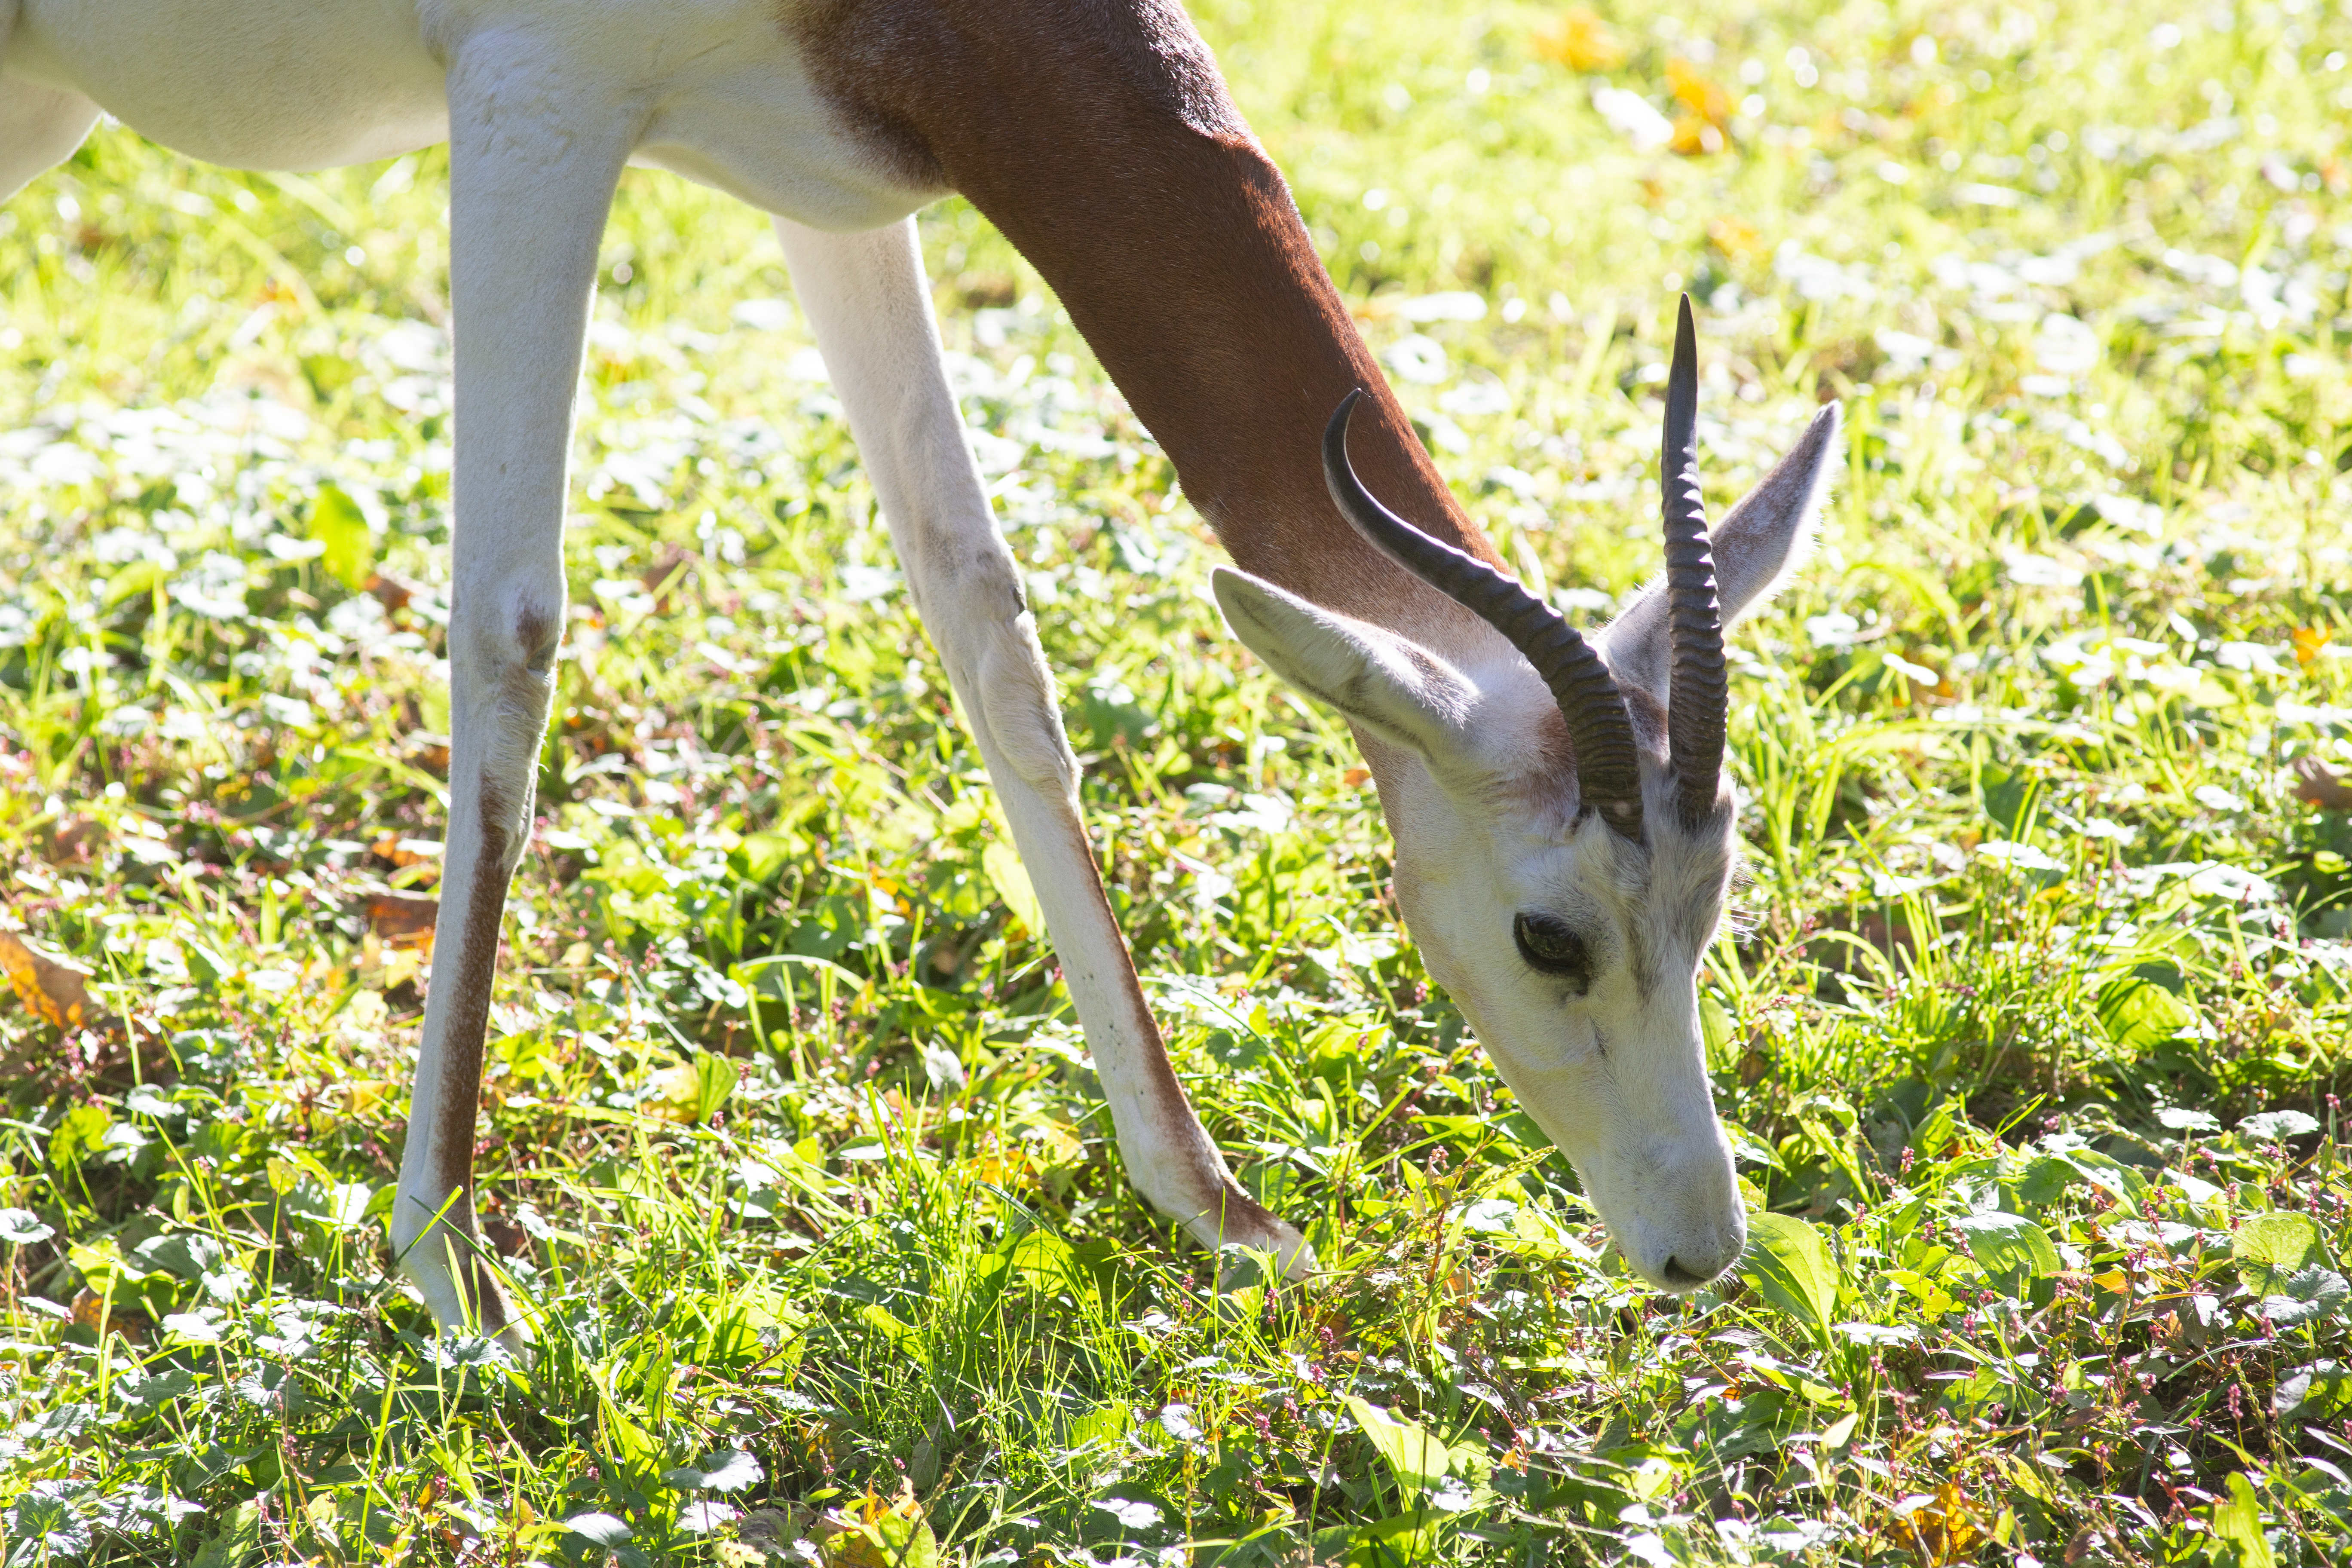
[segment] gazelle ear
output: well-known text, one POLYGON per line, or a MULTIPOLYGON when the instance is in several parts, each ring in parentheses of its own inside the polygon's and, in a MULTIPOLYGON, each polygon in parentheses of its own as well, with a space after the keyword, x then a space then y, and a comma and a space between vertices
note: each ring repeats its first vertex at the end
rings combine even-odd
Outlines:
POLYGON ((1327 610, 1278 587, 1234 569, 1220 567, 1212 572, 1213 593, 1236 637, 1289 684, 1392 742, 1413 750, 1437 771, 1447 771, 1466 754, 1466 722, 1477 694, 1472 683, 1448 664, 1417 645, 1380 627, 1327 610))
MULTIPOLYGON (((1840 408, 1834 403, 1821 409, 1790 453, 1708 532, 1721 618, 1725 626, 1769 598, 1810 549, 1820 502, 1842 456, 1840 408)), ((1602 635, 1603 654, 1618 679, 1642 687, 1664 702, 1671 657, 1664 584, 1654 583, 1602 635)))

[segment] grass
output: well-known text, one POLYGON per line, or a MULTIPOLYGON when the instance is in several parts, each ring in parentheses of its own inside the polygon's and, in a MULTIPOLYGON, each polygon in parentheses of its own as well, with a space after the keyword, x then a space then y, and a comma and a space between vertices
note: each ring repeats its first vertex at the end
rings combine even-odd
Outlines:
POLYGON ((2352 763, 2352 19, 2316 0, 2154 16, 2135 6, 1716 4, 1681 14, 1221 3, 1199 17, 1456 491, 1528 575, 1592 620, 1654 571, 1656 397, 1675 291, 1702 300, 1707 482, 1725 505, 1830 395, 1848 399, 1853 454, 1812 567, 1741 636, 1733 745, 1753 875, 1704 975, 1712 1066, 1755 1206, 1757 1243, 1735 1280, 1681 1302, 1645 1293, 1421 967, 1387 894, 1388 845, 1343 728, 1288 696, 1226 636, 1202 592, 1214 548, 1157 453, 1019 258, 957 202, 923 226, 973 436, 1041 611, 1115 900, 1202 1113, 1256 1192, 1310 1230, 1331 1278, 1301 1293, 1189 1249, 1127 1189, 1067 1001, 772 248, 753 215, 661 175, 629 174, 607 240, 578 450, 568 643, 533 853, 511 900, 479 1148, 490 1237, 547 1324, 532 1371, 432 1332, 383 1239, 427 963, 419 932, 436 872, 448 450, 442 157, 294 178, 199 168, 112 128, 0 212, 0 850, 17 1000, 1 1005, 0 1391, 6 1563, 2334 1563, 2352 1552, 2351 1184, 2338 1102, 2352 1016, 2352 817, 2297 770, 2352 763))

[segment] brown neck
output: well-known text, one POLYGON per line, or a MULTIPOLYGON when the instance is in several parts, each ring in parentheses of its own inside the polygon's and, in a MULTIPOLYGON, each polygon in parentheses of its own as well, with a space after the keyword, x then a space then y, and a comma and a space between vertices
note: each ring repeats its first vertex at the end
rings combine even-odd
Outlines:
POLYGON ((1406 632, 1460 625, 1467 614, 1380 555, 1339 516, 1323 488, 1318 447, 1326 422, 1350 388, 1368 392, 1351 424, 1350 455, 1370 489, 1432 534, 1499 564, 1492 546, 1454 504, 1326 274, 1281 175, 1234 110, 1205 45, 1170 0, 1076 0, 1058 6, 943 0, 883 5, 845 0, 811 35, 813 58, 845 117, 915 176, 932 178, 964 194, 1037 268, 1140 418, 1174 462, 1183 488, 1241 568, 1339 612, 1406 632))

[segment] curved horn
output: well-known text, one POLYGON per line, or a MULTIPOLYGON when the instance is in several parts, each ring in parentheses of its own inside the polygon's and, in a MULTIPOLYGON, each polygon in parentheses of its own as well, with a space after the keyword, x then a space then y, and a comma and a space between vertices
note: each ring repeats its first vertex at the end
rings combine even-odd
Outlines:
POLYGON ((1695 826, 1714 810, 1726 744, 1727 686, 1722 627, 1696 454, 1697 374, 1694 323, 1689 297, 1682 298, 1667 394, 1661 463, 1671 647, 1667 732, 1678 807, 1685 824, 1695 826))
POLYGON ((1581 800, 1599 808, 1605 822, 1621 836, 1638 843, 1643 838, 1640 784, 1633 735, 1622 696, 1599 656, 1559 613, 1496 569, 1433 537, 1389 510, 1364 488, 1349 461, 1345 438, 1353 408, 1362 394, 1360 388, 1348 394, 1328 425, 1322 449, 1327 485, 1339 510, 1359 531, 1398 563, 1494 626, 1531 663, 1557 700, 1574 746, 1581 800))

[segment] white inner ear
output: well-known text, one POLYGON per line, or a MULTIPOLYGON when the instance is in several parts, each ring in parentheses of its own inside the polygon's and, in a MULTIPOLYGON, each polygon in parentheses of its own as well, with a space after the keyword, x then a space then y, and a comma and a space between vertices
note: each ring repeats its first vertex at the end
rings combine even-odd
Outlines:
POLYGON ((1220 567, 1212 572, 1213 591, 1235 636, 1289 684, 1396 745, 1411 749, 1440 773, 1457 771, 1470 757, 1469 720, 1477 700, 1476 687, 1454 668, 1420 646, 1383 628, 1327 610, 1271 584, 1234 569, 1220 567))

